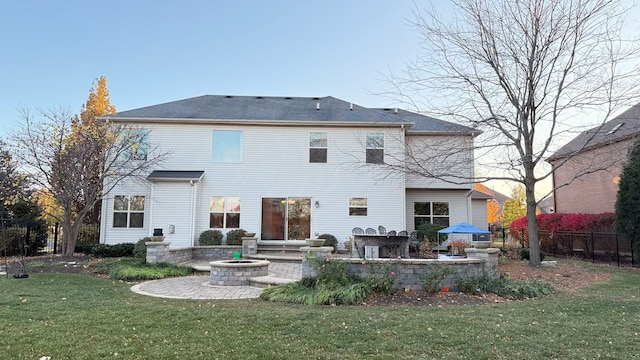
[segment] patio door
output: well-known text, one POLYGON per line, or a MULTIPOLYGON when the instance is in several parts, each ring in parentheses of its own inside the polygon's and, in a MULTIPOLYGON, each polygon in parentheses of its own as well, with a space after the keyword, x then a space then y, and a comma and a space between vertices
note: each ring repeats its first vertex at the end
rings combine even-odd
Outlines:
POLYGON ((311 226, 310 227, 311 209, 311 198, 297 197, 292 197, 288 198, 262 198, 262 217, 261 240, 302 240, 310 238, 311 226))

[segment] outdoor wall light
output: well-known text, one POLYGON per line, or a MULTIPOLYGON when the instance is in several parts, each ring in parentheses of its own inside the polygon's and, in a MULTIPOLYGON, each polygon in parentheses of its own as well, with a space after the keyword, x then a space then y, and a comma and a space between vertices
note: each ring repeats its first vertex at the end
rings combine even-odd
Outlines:
POLYGON ((320 204, 319 205, 319 201, 316 200, 314 206, 316 207, 314 208, 319 208, 320 204))

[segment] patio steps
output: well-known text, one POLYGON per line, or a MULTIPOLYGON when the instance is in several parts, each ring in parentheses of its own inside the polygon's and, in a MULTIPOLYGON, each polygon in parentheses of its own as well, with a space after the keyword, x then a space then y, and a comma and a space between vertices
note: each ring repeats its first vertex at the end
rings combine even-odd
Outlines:
POLYGON ((266 260, 270 261, 295 262, 301 262, 305 254, 300 251, 300 247, 305 245, 293 244, 295 245, 281 245, 277 244, 273 245, 267 244, 259 244, 257 248, 257 254, 248 256, 249 258, 266 260))

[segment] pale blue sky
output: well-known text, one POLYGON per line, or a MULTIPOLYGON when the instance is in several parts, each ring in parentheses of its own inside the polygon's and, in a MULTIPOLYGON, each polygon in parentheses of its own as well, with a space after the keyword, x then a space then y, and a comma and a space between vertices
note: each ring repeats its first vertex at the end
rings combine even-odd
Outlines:
MULTIPOLYGON (((394 90, 382 78, 391 71, 398 74, 406 68, 405 64, 416 57, 420 37, 409 24, 415 4, 423 8, 425 0, 327 0, 315 1, 293 0, 252 1, 246 0, 121 0, 99 1, 73 0, 6 0, 0 6, 0 138, 5 138, 21 121, 20 108, 52 109, 62 107, 76 114, 86 100, 93 81, 101 75, 107 76, 111 102, 121 111, 208 94, 282 96, 332 96, 364 106, 373 107, 397 106, 389 98, 377 94, 394 90)), ((640 22, 640 9, 636 6, 628 16, 627 28, 637 35, 640 22)), ((439 14, 450 12, 449 1, 433 0, 439 14)), ((639 0, 624 0, 628 5, 637 4, 639 0)))
POLYGON ((85 101, 93 80, 102 75, 107 77, 111 100, 119 111, 207 94, 307 96, 333 96, 365 106, 393 106, 388 98, 373 94, 390 90, 389 84, 381 80, 387 71, 402 72, 405 63, 415 57, 418 45, 418 35, 408 24, 414 5, 412 0, 381 1, 366 0, 280 1, 78 1, 25 1, 3 1, 0 13, 0 134, 6 134, 20 121, 20 107, 51 109, 61 106, 77 113, 85 101))

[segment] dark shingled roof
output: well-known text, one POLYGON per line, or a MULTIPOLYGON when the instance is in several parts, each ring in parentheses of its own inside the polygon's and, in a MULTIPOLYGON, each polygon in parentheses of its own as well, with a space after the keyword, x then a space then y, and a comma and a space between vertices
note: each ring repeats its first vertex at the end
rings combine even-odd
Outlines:
POLYGON ((477 190, 473 190, 471 193, 471 199, 478 200, 487 200, 492 199, 495 197, 493 196, 477 190))
POLYGON ((205 95, 197 97, 181 100, 125 111, 101 117, 113 121, 142 120, 171 120, 182 121, 241 120, 245 121, 294 122, 360 123, 365 124, 378 123, 411 125, 410 130, 417 132, 458 133, 476 135, 481 133, 474 129, 403 110, 367 108, 350 103, 330 96, 324 97, 280 97, 205 95))
POLYGON ((633 106, 618 116, 600 126, 595 127, 580 134, 549 157, 546 161, 554 161, 569 156, 574 155, 586 150, 592 149, 634 137, 640 134, 640 103, 633 106))
POLYGON ((147 179, 151 181, 191 181, 189 180, 197 181, 201 179, 205 171, 172 171, 158 170, 154 170, 148 175, 147 179))

